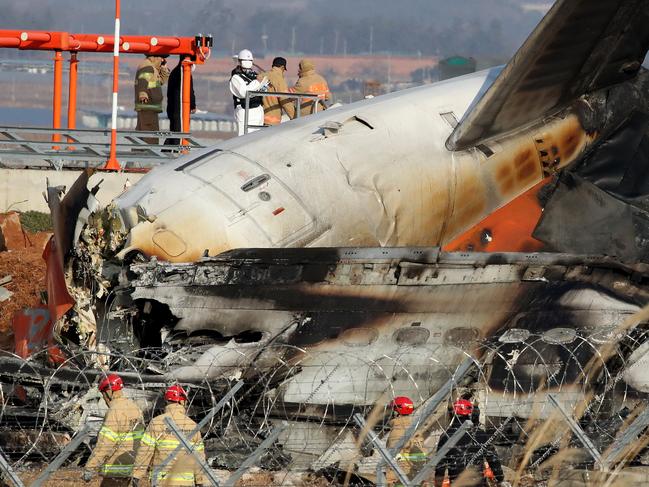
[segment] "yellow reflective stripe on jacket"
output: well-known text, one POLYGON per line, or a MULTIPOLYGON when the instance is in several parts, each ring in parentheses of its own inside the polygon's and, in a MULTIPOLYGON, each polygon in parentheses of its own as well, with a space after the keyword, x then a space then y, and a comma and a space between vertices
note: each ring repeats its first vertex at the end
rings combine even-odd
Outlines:
POLYGON ((154 88, 161 86, 160 82, 155 75, 156 74, 146 71, 144 71, 138 75, 138 79, 141 79, 146 81, 147 82, 147 86, 149 89, 154 88))
MULTIPOLYGON (((154 447, 165 450, 172 450, 176 448, 182 444, 179 440, 171 439, 157 439, 146 433, 142 437, 142 443, 146 445, 154 447)), ((204 451, 204 444, 201 440, 201 442, 192 444, 194 451, 204 451)))
POLYGON ((163 439, 161 439, 156 441, 156 447, 160 448, 161 449, 174 449, 180 445, 180 441, 171 439, 169 440, 163 439))
POLYGON ((155 447, 157 443, 157 442, 156 438, 155 438, 150 435, 146 433, 145 432, 142 436, 141 441, 144 445, 155 447))
POLYGON ((143 434, 143 430, 136 430, 131 432, 121 433, 116 432, 110 428, 103 425, 99 432, 99 435, 103 436, 107 439, 113 442, 121 442, 131 440, 137 440, 142 438, 143 434))
POLYGON ((401 453, 397 455, 396 459, 399 460, 422 461, 425 461, 427 457, 426 453, 401 453))
POLYGON ((134 466, 126 464, 106 464, 101 467, 100 472, 102 475, 109 476, 125 476, 129 477, 132 475, 134 466))
MULTIPOLYGON (((171 473, 163 471, 164 472, 159 472, 157 479, 160 481, 164 480, 169 481, 183 481, 192 482, 195 480, 195 476, 193 472, 175 472, 171 473)), ((151 473, 149 478, 153 479, 153 473, 151 473)))

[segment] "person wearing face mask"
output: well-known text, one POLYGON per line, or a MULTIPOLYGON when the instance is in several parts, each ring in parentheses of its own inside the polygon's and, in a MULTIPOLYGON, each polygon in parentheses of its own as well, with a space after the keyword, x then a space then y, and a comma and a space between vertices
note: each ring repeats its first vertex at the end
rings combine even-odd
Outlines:
MULTIPOLYGON (((166 59, 167 55, 154 55, 150 54, 146 56, 145 61, 139 65, 136 73, 134 85, 135 90, 135 110, 137 113, 137 121, 136 130, 141 131, 159 131, 159 122, 158 115, 162 110, 163 97, 162 86, 167 80, 169 76, 169 71, 166 65, 166 59)), ((153 137, 143 138, 143 140, 150 144, 158 144, 158 139, 153 137)))
MULTIPOLYGON (((174 67, 169 76, 167 91, 167 115, 170 122, 170 131, 175 132, 188 132, 190 128, 182 126, 182 112, 183 70, 182 66, 184 59, 191 57, 187 55, 181 55, 178 64, 174 67)), ((196 113, 196 103, 193 80, 193 74, 190 78, 190 109, 191 113, 196 113)), ((170 138, 165 141, 165 145, 178 145, 181 141, 176 138, 170 138)), ((196 65, 192 63, 191 68, 193 73, 196 65)))
MULTIPOLYGON (((269 82, 267 78, 258 79, 258 74, 253 68, 253 56, 250 50, 245 49, 240 51, 237 57, 238 63, 237 67, 232 72, 229 86, 233 97, 235 118, 238 125, 238 135, 243 135, 245 131, 245 103, 246 93, 250 91, 264 91, 268 88, 269 82)), ((261 96, 252 96, 249 101, 248 124, 248 132, 252 132, 257 130, 264 124, 264 116, 263 101, 261 96)))

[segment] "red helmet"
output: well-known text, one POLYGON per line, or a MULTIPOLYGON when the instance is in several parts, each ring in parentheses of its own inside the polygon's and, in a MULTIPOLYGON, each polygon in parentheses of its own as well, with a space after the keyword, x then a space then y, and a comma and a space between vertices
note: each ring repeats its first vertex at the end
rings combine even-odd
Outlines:
POLYGON ((456 415, 461 416, 470 416, 473 411, 473 405, 470 400, 464 399, 458 399, 453 405, 453 410, 456 415))
POLYGON ((179 385, 175 385, 168 387, 165 393, 164 398, 168 401, 172 402, 176 402, 187 401, 187 395, 184 389, 179 385))
POLYGON ((98 388, 100 392, 104 392, 109 389, 112 391, 118 391, 123 389, 124 385, 121 377, 116 374, 110 374, 99 383, 98 388))
POLYGON ((403 396, 395 397, 391 403, 391 405, 394 411, 401 415, 408 415, 412 414, 414 410, 414 406, 412 401, 410 398, 403 396))

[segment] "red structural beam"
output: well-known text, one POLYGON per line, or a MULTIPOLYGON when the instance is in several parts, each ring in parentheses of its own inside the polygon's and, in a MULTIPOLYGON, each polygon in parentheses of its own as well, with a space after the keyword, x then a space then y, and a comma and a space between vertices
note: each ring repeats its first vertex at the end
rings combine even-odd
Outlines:
MULTIPOLYGON (((73 34, 65 32, 26 31, 16 30, 0 30, 0 48, 16 48, 24 50, 29 50, 85 52, 99 52, 112 53, 114 48, 114 36, 99 34, 73 34)), ((183 54, 194 56, 198 65, 204 63, 209 54, 209 47, 197 45, 195 37, 152 36, 119 36, 120 53, 157 54, 179 55, 183 54)))

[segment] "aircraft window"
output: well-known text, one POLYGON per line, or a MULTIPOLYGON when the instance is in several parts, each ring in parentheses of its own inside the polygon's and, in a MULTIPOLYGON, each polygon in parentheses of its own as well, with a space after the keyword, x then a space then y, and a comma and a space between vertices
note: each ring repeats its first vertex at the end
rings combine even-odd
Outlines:
POLYGON ((222 152, 222 149, 216 149, 212 151, 197 157, 174 169, 175 171, 180 172, 189 167, 210 157, 211 157, 220 152, 222 152))
POLYGON ((501 337, 497 340, 502 343, 516 343, 525 342, 529 338, 530 334, 528 330, 517 328, 508 329, 501 337))
POLYGON ((474 328, 462 327, 459 327, 448 330, 444 335, 444 344, 451 345, 456 345, 458 346, 465 345, 478 340, 480 336, 479 331, 474 328))
POLYGON ((547 343, 559 345, 560 344, 568 344, 572 342, 576 339, 577 335, 576 330, 569 328, 555 328, 545 332, 542 336, 542 340, 547 343))
POLYGON ((454 113, 455 112, 450 111, 446 112, 440 113, 440 116, 448 123, 450 127, 454 129, 458 125, 458 121, 454 113))
POLYGON ((393 338, 399 345, 411 345, 411 346, 424 344, 430 336, 430 332, 427 328, 413 327, 405 327, 399 329, 394 333, 393 338))
POLYGON ((351 328, 343 332, 340 337, 344 344, 351 347, 366 346, 376 341, 378 334, 376 330, 369 328, 351 328))
POLYGON ((253 343, 261 341, 263 337, 263 333, 259 331, 247 330, 238 334, 233 337, 235 343, 253 343))
POLYGON ((241 186, 241 191, 247 192, 257 187, 270 180, 270 175, 266 174, 262 174, 262 175, 254 177, 254 178, 248 181, 241 186))

